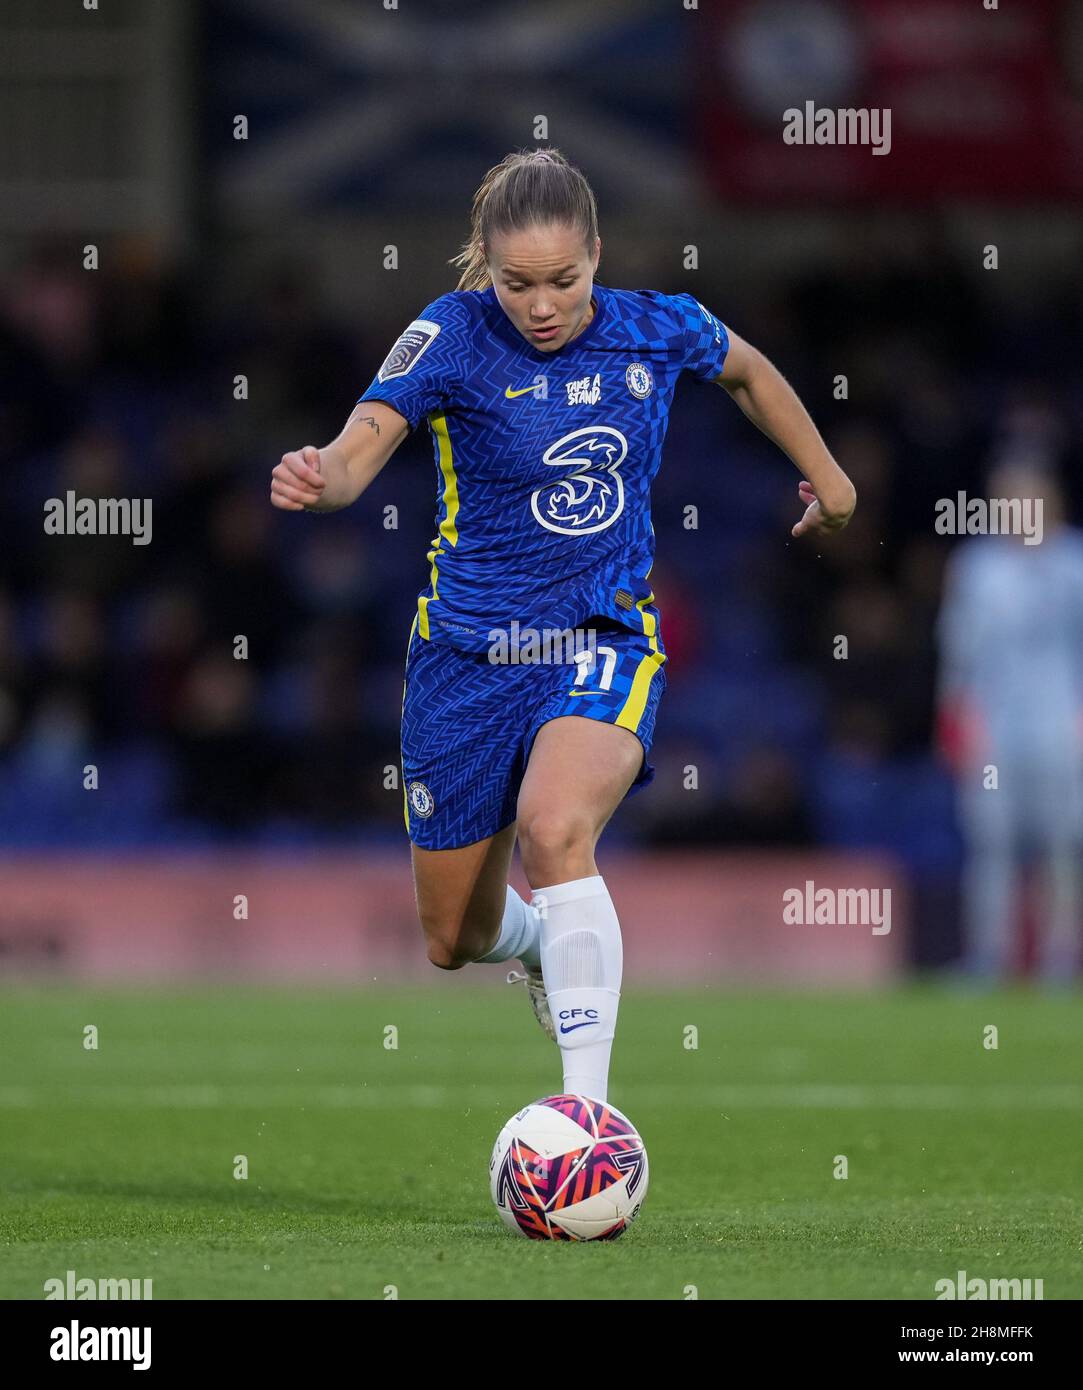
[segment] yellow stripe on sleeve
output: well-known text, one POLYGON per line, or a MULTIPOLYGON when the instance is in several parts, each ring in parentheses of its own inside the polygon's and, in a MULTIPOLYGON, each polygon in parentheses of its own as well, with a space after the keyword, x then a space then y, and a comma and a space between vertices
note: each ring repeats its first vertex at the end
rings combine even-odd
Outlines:
POLYGON ((430 640, 428 609, 429 603, 438 599, 437 585, 438 577, 437 557, 443 553, 442 542, 446 541, 447 545, 453 547, 457 544, 458 534, 456 522, 459 505, 457 476, 455 470, 451 443, 445 414, 430 416, 430 424, 438 441, 440 471, 444 481, 444 487, 442 497, 444 516, 440 523, 438 536, 426 557, 431 563, 430 580, 432 594, 419 597, 418 608, 419 630, 423 639, 430 640))

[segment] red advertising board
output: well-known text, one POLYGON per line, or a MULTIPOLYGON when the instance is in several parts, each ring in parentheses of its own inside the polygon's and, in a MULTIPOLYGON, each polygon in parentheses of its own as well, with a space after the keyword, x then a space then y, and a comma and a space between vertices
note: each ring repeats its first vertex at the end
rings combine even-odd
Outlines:
POLYGON ((722 199, 760 202, 921 201, 947 198, 1057 200, 1083 196, 1083 0, 998 0, 916 0, 734 0, 703 7, 709 40, 695 45, 698 82, 695 137, 707 180, 722 199), (839 112, 858 113, 840 121, 839 112))
MULTIPOLYGON (((429 964, 417 918, 409 863, 376 853, 324 853, 290 858, 223 854, 103 858, 87 855, 30 855, 0 859, 0 977, 133 981, 205 978, 331 981, 363 987, 403 981, 446 982, 448 975, 429 964)), ((621 921, 626 979, 642 986, 716 985, 724 988, 755 981, 834 988, 890 984, 905 964, 910 912, 905 877, 891 857, 861 853, 663 851, 607 858, 603 869, 621 921), (842 910, 823 913, 816 906, 818 891, 842 910)), ((493 968, 477 976, 499 984, 505 973, 493 968)), ((514 885, 526 896, 530 889, 518 873, 514 885)))

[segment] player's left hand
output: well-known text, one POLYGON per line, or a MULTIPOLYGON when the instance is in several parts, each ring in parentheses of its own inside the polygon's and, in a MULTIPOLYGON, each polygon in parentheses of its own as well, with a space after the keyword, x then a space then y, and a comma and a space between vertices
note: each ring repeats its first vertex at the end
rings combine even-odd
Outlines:
POLYGON ((829 533, 841 530, 848 522, 854 511, 854 500, 850 503, 848 511, 824 511, 810 483, 804 480, 798 485, 799 497, 806 506, 806 510, 800 521, 792 528, 791 535, 796 538, 810 531, 829 533))

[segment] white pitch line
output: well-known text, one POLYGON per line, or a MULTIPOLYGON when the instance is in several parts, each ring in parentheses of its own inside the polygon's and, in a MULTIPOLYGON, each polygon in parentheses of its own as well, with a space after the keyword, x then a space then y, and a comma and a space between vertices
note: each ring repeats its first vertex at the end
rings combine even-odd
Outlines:
MULTIPOLYGON (((371 1086, 292 1083, 254 1086, 241 1083, 226 1086, 191 1084, 154 1086, 102 1083, 74 1086, 0 1086, 0 1109, 101 1108, 233 1109, 249 1111, 267 1108, 403 1110, 513 1108, 522 1102, 522 1087, 511 1082, 500 1088, 406 1084, 392 1085, 385 1082, 371 1086)), ((686 1082, 678 1085, 630 1087, 613 1098, 622 1110, 641 1108, 732 1111, 766 1109, 841 1110, 876 1109, 907 1110, 1083 1110, 1083 1086, 1065 1082, 1034 1086, 1023 1083, 982 1086, 903 1084, 764 1083, 715 1085, 686 1082)))

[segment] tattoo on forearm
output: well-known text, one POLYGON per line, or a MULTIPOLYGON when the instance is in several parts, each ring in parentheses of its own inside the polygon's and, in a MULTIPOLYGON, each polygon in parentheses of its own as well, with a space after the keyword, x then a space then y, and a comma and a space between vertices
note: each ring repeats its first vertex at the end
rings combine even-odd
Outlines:
POLYGON ((380 427, 376 420, 372 417, 361 417, 361 422, 370 425, 379 436, 380 434, 380 427))

